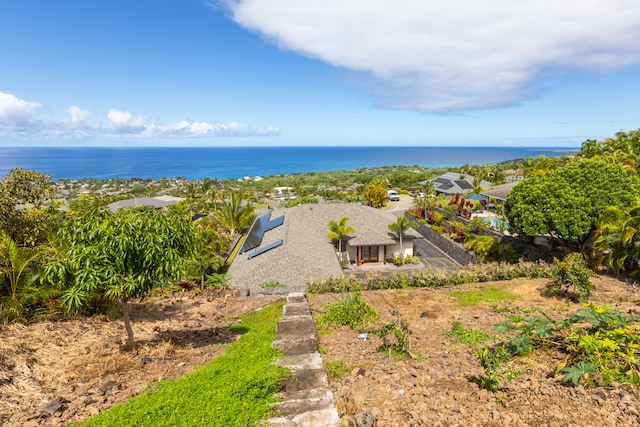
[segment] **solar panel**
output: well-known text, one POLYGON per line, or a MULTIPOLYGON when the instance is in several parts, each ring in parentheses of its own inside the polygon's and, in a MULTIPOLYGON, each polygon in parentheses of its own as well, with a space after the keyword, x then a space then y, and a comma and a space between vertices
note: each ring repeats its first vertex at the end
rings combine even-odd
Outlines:
POLYGON ((448 183, 449 181, 448 179, 442 178, 437 178, 432 181, 440 184, 448 183))
POLYGON ((437 187, 446 190, 452 188, 454 185, 449 181, 445 182, 447 183, 443 183, 437 187))
POLYGON ((260 245, 265 231, 264 229, 265 225, 269 223, 271 213, 269 213, 256 219, 253 224, 240 250, 240 254, 252 249, 260 245))
POLYGON ((279 246, 282 245, 283 241, 284 240, 280 239, 268 245, 253 252, 248 255, 248 259, 251 259, 266 252, 279 246))
POLYGON ((281 216, 273 220, 270 220, 271 212, 256 219, 249 232, 239 252, 241 254, 260 246, 265 233, 266 232, 283 224, 284 220, 284 215, 281 216))
POLYGON ((473 185, 472 185, 466 181, 462 180, 455 180, 456 184, 462 189, 465 190, 470 190, 474 189, 473 185))
POLYGON ((264 229, 265 232, 275 228, 283 224, 284 220, 284 215, 281 216, 273 220, 270 220, 266 226, 265 231, 264 229))

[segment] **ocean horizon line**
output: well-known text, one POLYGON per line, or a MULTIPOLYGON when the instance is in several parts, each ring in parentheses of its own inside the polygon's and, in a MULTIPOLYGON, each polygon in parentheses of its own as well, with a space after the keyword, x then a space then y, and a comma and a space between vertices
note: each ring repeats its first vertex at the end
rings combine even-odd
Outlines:
POLYGON ((0 147, 0 177, 16 166, 49 174, 54 179, 92 179, 185 177, 191 179, 202 179, 206 177, 224 179, 300 173, 351 170, 372 167, 395 166, 419 166, 429 168, 453 167, 465 165, 497 164, 542 155, 552 157, 564 155, 579 151, 574 147, 523 147, 375 146, 338 146, 185 147, 38 147, 14 148, 0 147))

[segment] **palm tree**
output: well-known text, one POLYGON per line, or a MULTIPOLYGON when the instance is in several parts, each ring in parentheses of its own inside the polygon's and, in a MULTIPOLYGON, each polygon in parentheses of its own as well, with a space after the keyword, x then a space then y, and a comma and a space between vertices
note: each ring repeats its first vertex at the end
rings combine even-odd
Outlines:
POLYGON ((415 228, 416 224, 412 221, 400 215, 395 223, 392 223, 388 225, 389 230, 396 233, 398 235, 400 244, 401 252, 401 257, 404 258, 403 237, 406 231, 411 228, 415 228))
POLYGON ((218 257, 200 253, 195 256, 186 263, 187 273, 198 278, 201 289, 204 289, 205 283, 208 275, 213 272, 214 273, 222 266, 222 260, 218 257))
POLYGON ((225 201, 217 212, 222 222, 231 235, 235 234, 239 230, 243 227, 251 224, 254 218, 253 209, 250 204, 244 204, 243 194, 235 191, 230 193, 229 199, 225 201))
POLYGON ((599 259, 614 272, 626 271, 637 279, 640 275, 640 269, 639 265, 640 259, 640 205, 635 205, 625 210, 617 207, 611 206, 605 210, 599 221, 594 244, 594 251, 599 255, 599 259))
POLYGON ((328 225, 329 230, 328 237, 333 240, 337 240, 339 247, 340 259, 342 262, 342 242, 346 236, 356 231, 356 228, 352 226, 347 226, 346 223, 349 219, 348 217, 342 217, 338 223, 334 220, 331 220, 328 225))
POLYGON ((41 247, 27 248, 21 248, 16 243, 9 235, 4 232, 0 232, 0 280, 4 275, 4 282, 8 285, 9 297, 9 302, 8 306, 12 308, 13 312, 10 317, 17 318, 22 316, 22 311, 20 307, 22 303, 18 301, 18 293, 31 283, 34 277, 29 267, 33 263, 48 250, 41 247))

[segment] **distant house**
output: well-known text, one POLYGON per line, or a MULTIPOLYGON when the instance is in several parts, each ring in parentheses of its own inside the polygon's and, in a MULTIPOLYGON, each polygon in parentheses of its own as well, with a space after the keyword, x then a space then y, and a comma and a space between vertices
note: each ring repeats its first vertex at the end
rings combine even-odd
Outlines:
POLYGON ((121 200, 107 205, 107 207, 110 211, 115 212, 123 208, 141 206, 149 206, 158 209, 175 204, 186 199, 182 198, 164 195, 163 196, 149 197, 144 197, 121 200))
MULTIPOLYGON (((441 194, 448 195, 469 193, 475 190, 474 182, 475 178, 470 175, 453 172, 448 172, 438 177, 430 180, 433 183, 435 192, 441 194)), ((480 182, 480 188, 488 188, 492 186, 492 183, 484 180, 480 182)), ((428 181, 424 181, 418 184, 424 185, 428 181)))
POLYGON ((294 192, 294 188, 292 187, 275 187, 273 190, 274 195, 274 199, 278 200, 281 199, 296 199, 296 195, 294 192))
MULTIPOLYGON (((396 215, 362 205, 346 203, 332 203, 328 204, 309 204, 275 210, 271 214, 257 219, 247 238, 251 243, 241 249, 242 253, 237 255, 228 271, 232 283, 235 287, 252 289, 252 292, 259 292, 261 284, 275 280, 291 289, 304 290, 308 282, 314 279, 322 279, 343 274, 338 255, 332 241, 328 237, 328 225, 331 220, 339 221, 344 217, 348 217, 347 225, 355 227, 356 231, 345 239, 345 259, 353 263, 387 263, 396 255, 400 254, 398 235, 388 230, 388 225, 397 221, 396 215)), ((413 229, 408 229, 403 240, 404 251, 406 255, 413 255, 413 239, 421 236, 413 229)))
POLYGON ((504 203, 512 189, 520 182, 518 181, 513 181, 508 183, 500 185, 495 186, 487 190, 481 192, 482 195, 495 199, 498 203, 504 203))

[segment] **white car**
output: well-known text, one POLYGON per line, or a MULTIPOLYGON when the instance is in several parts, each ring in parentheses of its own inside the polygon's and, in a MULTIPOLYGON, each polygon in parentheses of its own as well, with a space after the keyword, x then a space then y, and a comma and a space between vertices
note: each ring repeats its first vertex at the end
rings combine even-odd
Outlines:
POLYGON ((399 194, 394 190, 388 190, 388 199, 391 201, 399 201, 400 199, 399 194))

